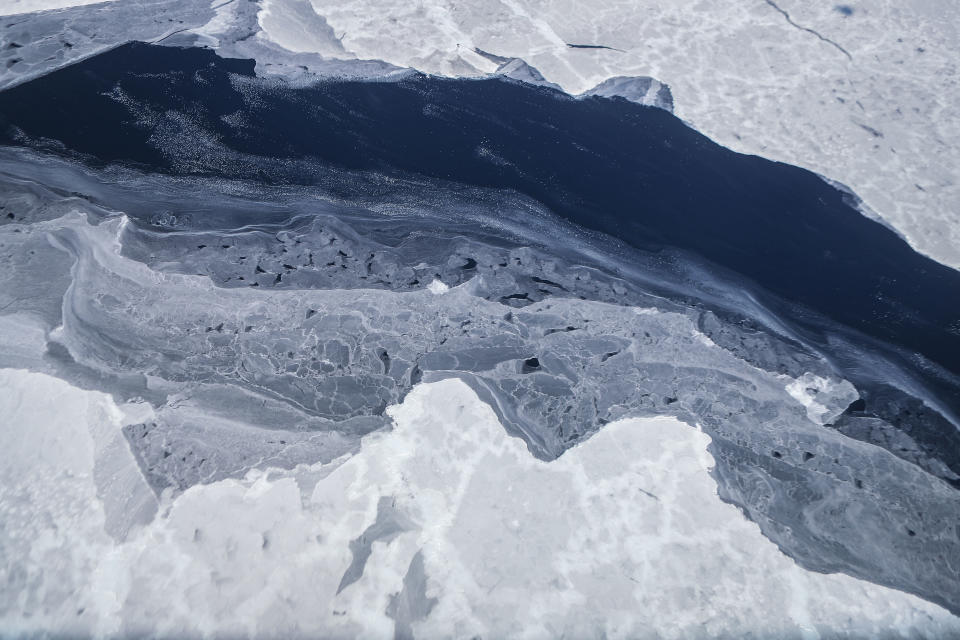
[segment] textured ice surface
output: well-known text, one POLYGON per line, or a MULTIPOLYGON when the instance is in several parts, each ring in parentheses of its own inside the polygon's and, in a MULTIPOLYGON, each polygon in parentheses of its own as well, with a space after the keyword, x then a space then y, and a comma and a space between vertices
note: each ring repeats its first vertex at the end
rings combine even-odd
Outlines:
MULTIPOLYGON (((0 625, 13 634, 57 629, 61 634, 184 635, 316 637, 437 637, 442 636, 525 637, 697 637, 703 633, 773 637, 873 637, 887 633, 943 638, 960 633, 960 619, 918 598, 844 576, 805 572, 775 548, 735 507, 720 502, 709 470, 708 436, 671 418, 618 421, 549 464, 530 457, 522 441, 508 437, 489 407, 457 380, 421 386, 390 411, 395 428, 366 437, 358 455, 332 463, 269 471, 194 487, 175 498, 163 496, 157 517, 120 540, 105 533, 110 499, 98 490, 98 479, 113 458, 100 443, 121 441, 122 412, 106 395, 79 390, 49 376, 0 369, 3 450, 9 458, 0 470, 1 539, 7 554, 0 601, 0 625), (355 542, 368 537, 367 558, 356 579, 345 585, 340 578, 355 565, 355 542), (385 512, 405 521, 386 536, 385 512)), ((128 450, 112 466, 119 471, 133 469, 128 450)))
POLYGON ((3 0, 0 3, 0 16, 15 14, 19 14, 65 8, 69 7, 103 3, 112 0, 3 0))
MULTIPOLYGON (((726 152, 665 113, 601 95, 669 108, 667 87, 651 77, 613 77, 574 101, 522 58, 464 40, 461 74, 474 64, 502 79, 441 81, 352 58, 348 39, 309 4, 265 3, 259 18, 289 36, 284 48, 257 34, 259 5, 238 0, 227 4, 167 2, 161 19, 149 6, 115 3, 9 19, 2 84, 24 83, 0 96, 0 130, 9 147, 0 150, 0 364, 50 375, 10 373, 4 388, 63 394, 64 416, 49 419, 59 438, 25 424, 37 440, 6 429, 20 457, 59 460, 71 474, 20 485, 11 471, 9 548, 28 549, 10 569, 18 596, 8 620, 62 632, 161 633, 380 635, 507 635, 521 628, 533 635, 743 634, 870 635, 909 629, 920 635, 949 635, 955 620, 934 606, 857 580, 895 587, 960 611, 960 448, 958 380, 956 273, 919 256, 848 206, 855 200, 804 171, 726 152), (116 44, 124 32, 169 45, 202 45, 238 59, 226 61, 208 52, 131 45, 30 83, 38 74, 116 44), (43 529, 60 517, 48 503, 62 480, 77 499, 64 513, 84 533, 69 541, 43 529), (68 447, 66 418, 86 415, 92 446, 68 447), (393 78, 395 83, 308 82, 330 76, 393 78), (55 549, 64 544, 73 556, 68 570, 55 549)), ((765 4, 789 26, 846 57, 852 52, 778 4, 765 4)), ((625 55, 629 50, 581 36, 561 44, 567 55, 625 55)), ((6 413, 30 416, 28 401, 6 413)))
MULTIPOLYGON (((364 229, 371 213, 340 211, 318 202, 318 215, 306 226, 257 227, 218 236, 212 231, 160 231, 99 210, 82 199, 23 188, 36 199, 0 231, 8 265, 3 288, 10 308, 47 328, 30 360, 18 342, 0 345, 2 362, 54 373, 84 386, 110 391, 123 401, 145 398, 157 408, 122 431, 153 490, 188 491, 197 484, 244 476, 250 469, 325 462, 358 450, 360 437, 387 424, 384 408, 402 401, 414 384, 457 377, 491 405, 509 433, 522 436, 532 454, 548 461, 622 417, 667 414, 701 426, 711 435, 721 496, 744 508, 765 534, 809 568, 846 572, 916 592, 949 606, 956 602, 957 521, 960 495, 939 478, 956 482, 955 461, 942 446, 954 427, 919 414, 897 422, 892 411, 860 417, 846 410, 859 394, 816 352, 761 328, 747 330, 713 313, 641 291, 633 283, 567 260, 589 255, 574 239, 551 255, 530 247, 510 247, 509 234, 491 245, 466 239, 469 217, 444 232, 412 231, 402 235, 403 216, 381 234, 351 231, 349 220, 364 229), (930 425, 927 439, 904 455, 902 433, 913 426, 930 425), (249 281, 230 282, 229 260, 245 256, 249 281), (33 277, 64 284, 44 290, 48 298, 28 295, 33 277), (201 261, 171 259, 187 246, 201 261), (202 245, 213 246, 235 258, 213 258, 202 245), (827 425, 850 420, 849 437, 827 425), (277 263, 265 260, 264 247, 278 247, 277 263), (393 251, 372 241, 393 237, 393 251), (874 430, 856 430, 870 420, 874 430)), ((194 198, 205 183, 145 177, 136 192, 153 187, 152 207, 182 190, 194 198)), ((110 197, 113 188, 105 176, 84 183, 72 172, 74 186, 110 197)), ((38 172, 61 172, 56 161, 34 159, 38 172)), ((679 285, 664 272, 663 289, 679 285)), ((687 282, 686 296, 698 290, 687 282)))
POLYGON ((451 181, 489 189, 518 191, 574 223, 612 235, 635 248, 686 250, 757 283, 781 301, 758 294, 762 303, 780 305, 781 314, 806 319, 810 310, 926 358, 923 376, 938 377, 937 366, 960 373, 960 302, 942 294, 960 286, 959 273, 918 255, 891 232, 866 219, 850 206, 848 196, 806 171, 730 152, 706 139, 663 111, 596 97, 574 101, 557 92, 499 80, 449 81, 418 76, 391 83, 331 82, 305 87, 256 79, 252 60, 224 60, 201 50, 127 45, 0 94, 5 141, 45 149, 67 148, 104 162, 129 161, 165 172, 235 177, 269 183, 310 185, 336 195, 375 201, 413 182, 451 181))

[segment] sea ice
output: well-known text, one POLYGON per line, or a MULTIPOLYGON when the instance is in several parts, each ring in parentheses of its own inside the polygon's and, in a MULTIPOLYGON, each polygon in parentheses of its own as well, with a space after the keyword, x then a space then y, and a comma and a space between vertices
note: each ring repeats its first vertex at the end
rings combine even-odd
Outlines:
POLYGON ((402 403, 389 409, 395 428, 366 436, 359 454, 327 464, 302 465, 292 470, 269 470, 191 488, 173 499, 166 493, 152 522, 138 524, 122 539, 106 532, 108 498, 99 491, 97 478, 112 455, 98 443, 119 439, 124 414, 105 394, 80 390, 47 375, 0 369, 1 444, 8 461, 0 469, 1 539, 8 577, 0 588, 0 626, 12 633, 106 634, 272 636, 389 637, 402 626, 419 636, 550 637, 688 637, 755 634, 765 637, 872 637, 885 632, 938 638, 960 633, 960 619, 921 599, 846 576, 805 572, 784 555, 736 508, 720 500, 710 474, 709 436, 668 417, 617 421, 550 464, 531 457, 522 441, 508 436, 492 411, 460 380, 419 385, 402 403), (350 545, 376 521, 386 503, 403 526, 373 543, 360 577, 337 592, 352 561, 350 545))

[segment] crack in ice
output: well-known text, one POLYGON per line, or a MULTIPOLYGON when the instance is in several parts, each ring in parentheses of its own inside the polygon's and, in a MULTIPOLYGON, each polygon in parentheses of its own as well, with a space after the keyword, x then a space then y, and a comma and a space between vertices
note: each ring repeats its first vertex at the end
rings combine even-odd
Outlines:
POLYGON ((783 15, 788 23, 798 29, 812 34, 822 41, 834 47, 843 53, 849 60, 853 60, 852 56, 849 52, 836 42, 824 36, 815 30, 801 25, 795 22, 787 11, 783 9, 772 0, 763 0, 770 6, 783 15))

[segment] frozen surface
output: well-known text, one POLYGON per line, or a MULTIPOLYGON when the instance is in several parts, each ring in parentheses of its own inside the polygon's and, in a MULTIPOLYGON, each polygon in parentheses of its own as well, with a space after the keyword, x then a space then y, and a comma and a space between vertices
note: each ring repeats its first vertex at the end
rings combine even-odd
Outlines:
POLYGON ((58 9, 70 7, 104 3, 113 0, 2 0, 0 3, 0 16, 58 9))
POLYGON ((11 459, 0 470, 0 633, 354 637, 734 636, 795 637, 957 636, 960 610, 960 447, 955 304, 946 286, 958 273, 917 256, 892 235, 848 208, 819 209, 848 200, 810 174, 791 191, 763 177, 803 171, 722 151, 665 113, 606 96, 676 110, 686 121, 732 147, 806 165, 847 185, 920 248, 955 267, 957 131, 953 6, 805 6, 791 0, 748 4, 380 3, 304 0, 160 0, 108 3, 5 17, 0 37, 0 88, 4 136, 0 164, 0 450, 11 459), (619 173, 639 157, 678 179, 658 191, 619 173), (695 254, 702 240, 748 259, 726 272, 695 254), (741 200, 704 196, 696 177, 744 189, 741 200), (131 39, 168 45, 123 47, 36 82, 30 81, 131 39), (634 144, 608 124, 620 117, 651 133, 634 144), (663 231, 670 241, 649 247, 630 225, 663 231), (455 82, 413 74, 408 66, 441 75, 506 78, 455 82), (566 110, 607 114, 592 131, 566 110), (825 269, 829 278, 804 278, 800 264, 825 269), (594 228, 598 212, 623 217, 594 228), (338 83, 355 78, 398 82, 338 83))
POLYGON ((884 632, 937 638, 960 633, 960 619, 918 598, 844 576, 805 572, 779 551, 734 507, 721 502, 708 470, 712 463, 706 434, 670 418, 617 421, 550 464, 531 458, 522 441, 508 437, 492 411, 458 380, 422 385, 389 411, 395 428, 365 437, 359 454, 331 463, 268 471, 194 487, 175 498, 161 497, 158 514, 120 539, 106 532, 111 499, 98 490, 98 475, 131 468, 129 451, 114 452, 102 443, 120 442, 124 413, 105 395, 80 390, 46 375, 0 369, 3 452, 0 540, 6 552, 0 621, 12 633, 51 630, 65 634, 210 635, 307 637, 475 636, 490 637, 698 637, 704 633, 739 636, 750 632, 766 637, 873 637, 884 632), (343 586, 341 578, 353 564, 357 539, 374 537, 357 579, 343 586))
MULTIPOLYGON (((111 393, 119 402, 146 401, 153 409, 122 429, 147 484, 157 494, 243 477, 252 469, 325 463, 357 451, 364 435, 389 426, 385 408, 401 402, 415 384, 459 377, 491 406, 508 433, 521 436, 532 455, 550 461, 618 419, 666 414, 700 426, 711 437, 719 495, 743 509, 766 536, 808 569, 848 574, 921 595, 950 609, 960 603, 956 566, 960 545, 956 428, 924 401, 929 391, 894 359, 867 352, 839 324, 794 331, 751 298, 747 290, 663 254, 615 253, 609 238, 577 231, 518 195, 417 183, 375 197, 376 211, 291 186, 273 189, 234 181, 178 178, 123 170, 96 172, 51 157, 7 149, 3 155, 5 209, 0 231, 0 320, 0 364, 53 374, 77 385, 111 393), (830 338, 824 347, 797 341, 822 329, 830 338), (516 245, 516 239, 553 238, 552 247, 516 245), (102 208, 99 202, 130 211, 129 217, 102 208)), ((367 543, 354 535, 357 564, 358 572, 367 543)), ((350 186, 367 194, 366 179, 352 175, 350 186)), ((400 597, 397 615, 409 608, 400 597)))

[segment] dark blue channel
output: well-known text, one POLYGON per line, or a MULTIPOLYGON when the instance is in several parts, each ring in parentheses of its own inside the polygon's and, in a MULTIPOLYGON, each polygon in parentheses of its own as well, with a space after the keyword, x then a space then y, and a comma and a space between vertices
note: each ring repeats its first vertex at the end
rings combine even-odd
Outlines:
MULTIPOLYGON (((513 189, 539 200, 557 214, 646 250, 682 249, 739 274, 783 300, 807 308, 875 338, 922 355, 955 374, 960 374, 960 273, 917 254, 890 230, 864 217, 849 204, 849 197, 808 171, 757 157, 738 154, 710 141, 667 112, 617 99, 574 99, 557 91, 501 80, 451 80, 414 75, 397 82, 327 82, 303 89, 255 79, 253 61, 221 59, 208 50, 170 48, 132 43, 0 93, 0 142, 82 153, 95 163, 122 162, 160 171, 251 177, 251 165, 203 158, 186 170, 157 139, 144 114, 180 113, 231 150, 258 157, 309 159, 324 166, 439 178, 477 186, 513 189)), ((304 177, 265 163, 255 177, 268 182, 300 182, 304 177)), ((941 399, 956 409, 960 404, 955 396, 941 399)))

